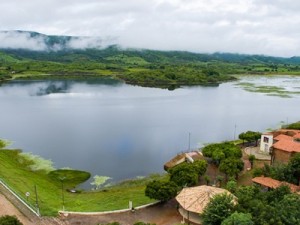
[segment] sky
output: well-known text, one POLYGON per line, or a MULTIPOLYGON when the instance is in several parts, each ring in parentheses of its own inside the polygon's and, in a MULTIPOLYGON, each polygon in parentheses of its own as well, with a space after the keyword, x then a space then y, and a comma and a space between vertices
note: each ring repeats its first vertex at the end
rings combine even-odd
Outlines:
MULTIPOLYGON (((163 50, 182 50, 202 53, 225 52, 247 54, 262 54, 266 55, 290 57, 295 55, 300 56, 300 1, 294 0, 8 0, 0 0, 0 30, 21 30, 34 31, 50 35, 60 35, 89 36, 93 38, 100 37, 106 40, 111 40, 124 47, 130 47, 163 50)), ((0 42, 17 45, 28 39, 20 40, 11 38, 8 40, 0 37, 0 42)), ((31 42, 27 45, 34 46, 41 44, 37 42, 31 42)))

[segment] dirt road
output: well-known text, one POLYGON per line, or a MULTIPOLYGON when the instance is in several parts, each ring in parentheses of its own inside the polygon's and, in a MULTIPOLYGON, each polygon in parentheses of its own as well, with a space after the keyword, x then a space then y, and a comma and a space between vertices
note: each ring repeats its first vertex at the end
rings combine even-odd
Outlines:
POLYGON ((95 216, 88 216, 70 215, 66 217, 60 219, 56 218, 43 218, 39 219, 35 218, 28 218, 21 213, 11 202, 6 199, 7 198, 0 193, 0 216, 7 215, 14 215, 25 225, 59 225, 63 224, 78 225, 95 225, 100 223, 103 224, 116 221, 123 225, 131 225, 138 221, 149 222, 154 223, 158 225, 172 225, 180 223, 181 217, 178 212, 176 208, 176 203, 174 200, 169 202, 165 204, 160 204, 153 206, 140 210, 133 212, 120 213, 114 214, 110 214, 95 216))
POLYGON ((32 225, 37 224, 30 220, 21 213, 20 213, 18 209, 2 195, 0 193, 0 216, 7 215, 14 215, 25 225, 32 225))

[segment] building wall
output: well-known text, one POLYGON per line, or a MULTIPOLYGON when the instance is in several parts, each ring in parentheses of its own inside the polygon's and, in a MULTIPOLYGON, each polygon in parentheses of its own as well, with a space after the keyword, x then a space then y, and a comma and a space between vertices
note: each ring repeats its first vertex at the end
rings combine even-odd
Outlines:
POLYGON ((292 157, 292 154, 293 153, 284 151, 274 148, 273 153, 274 160, 273 162, 274 164, 279 163, 288 163, 291 157, 292 157))
POLYGON ((260 146, 260 151, 267 153, 271 152, 270 151, 270 148, 273 144, 273 135, 265 134, 264 133, 261 137, 260 146))

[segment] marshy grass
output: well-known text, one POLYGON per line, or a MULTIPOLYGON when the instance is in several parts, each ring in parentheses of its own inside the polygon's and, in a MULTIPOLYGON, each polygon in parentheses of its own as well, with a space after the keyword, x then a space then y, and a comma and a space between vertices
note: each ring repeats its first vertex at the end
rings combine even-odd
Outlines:
MULTIPOLYGON (((250 92, 266 94, 268 96, 274 96, 284 98, 291 98, 295 95, 300 95, 300 92, 298 91, 294 91, 286 90, 286 88, 282 87, 275 86, 269 85, 258 85, 254 83, 246 82, 240 82, 235 85, 242 88, 246 91, 250 92)), ((297 87, 294 89, 298 88, 300 87, 297 87)))

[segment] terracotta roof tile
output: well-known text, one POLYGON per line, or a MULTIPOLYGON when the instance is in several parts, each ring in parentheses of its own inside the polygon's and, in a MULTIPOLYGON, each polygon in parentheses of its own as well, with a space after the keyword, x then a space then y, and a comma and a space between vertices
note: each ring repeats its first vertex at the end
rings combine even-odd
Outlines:
POLYGON ((273 143, 273 148, 276 149, 283 150, 281 151, 294 152, 300 152, 300 142, 295 141, 294 138, 289 138, 291 139, 281 139, 277 142, 274 145, 273 143))
POLYGON ((283 140, 290 140, 288 141, 293 140, 293 137, 288 136, 283 134, 281 134, 277 136, 273 139, 278 141, 283 140))
POLYGON ((299 139, 300 137, 300 133, 297 134, 292 137, 295 138, 299 139))
POLYGON ((300 186, 299 186, 285 182, 280 181, 273 179, 269 177, 256 177, 252 179, 253 182, 261 185, 267 187, 274 189, 280 187, 282 185, 284 185, 289 186, 292 192, 299 192, 300 190, 300 186))

